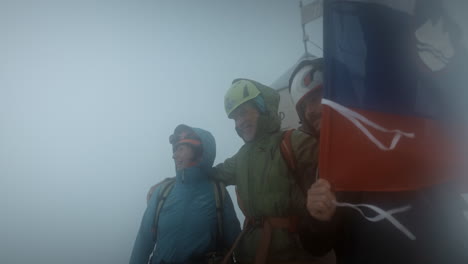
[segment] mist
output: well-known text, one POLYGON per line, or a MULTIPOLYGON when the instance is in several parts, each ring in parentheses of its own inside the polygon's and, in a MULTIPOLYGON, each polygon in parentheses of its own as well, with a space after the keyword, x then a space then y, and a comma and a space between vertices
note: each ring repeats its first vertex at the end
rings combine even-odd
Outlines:
POLYGON ((146 204, 146 194, 150 186, 175 174, 168 138, 175 126, 182 123, 210 130, 217 140, 217 163, 235 153, 242 143, 234 130, 234 123, 225 116, 223 105, 224 94, 233 79, 243 77, 270 84, 301 56, 303 52, 298 1, 13 1, 1 1, 0 9, 0 142, 0 263, 127 263, 146 204))
MULTIPOLYGON (((304 54, 299 4, 299 0, 219 1, 128 1, 42 1, 0 0, 0 263, 128 263, 132 248, 146 204, 146 195, 150 187, 165 178, 175 175, 169 136, 179 123, 209 130, 216 137, 217 149, 216 164, 235 154, 243 143, 234 130, 234 122, 226 117, 223 102, 225 93, 234 78, 249 78, 268 85, 272 84, 304 54)), ((309 45, 309 53, 322 56, 321 19, 306 26, 309 38, 320 47, 309 45)), ((454 8, 451 12, 468 25, 463 9, 454 8)), ((233 187, 228 187, 232 200, 236 203, 233 187)), ((236 204, 236 211, 241 222, 244 218, 236 204)))

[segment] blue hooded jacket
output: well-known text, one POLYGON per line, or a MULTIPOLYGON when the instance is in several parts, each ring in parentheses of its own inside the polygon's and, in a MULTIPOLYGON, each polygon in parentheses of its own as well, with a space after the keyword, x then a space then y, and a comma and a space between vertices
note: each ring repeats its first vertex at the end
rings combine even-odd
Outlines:
MULTIPOLYGON (((215 196, 213 184, 208 176, 216 155, 216 149, 215 140, 211 133, 198 128, 191 128, 201 140, 203 149, 202 159, 197 165, 177 171, 175 185, 165 201, 159 217, 156 243, 154 242, 152 229, 156 211, 158 195, 162 186, 158 186, 152 195, 143 217, 130 260, 130 264, 148 264, 149 256, 153 251, 152 264, 167 263, 191 263, 191 260, 203 257, 207 253, 216 251, 219 246, 216 241, 217 227, 217 217, 215 196)), ((229 195, 226 191, 223 209, 223 239, 221 248, 228 248, 232 245, 240 231, 240 226, 229 195)))

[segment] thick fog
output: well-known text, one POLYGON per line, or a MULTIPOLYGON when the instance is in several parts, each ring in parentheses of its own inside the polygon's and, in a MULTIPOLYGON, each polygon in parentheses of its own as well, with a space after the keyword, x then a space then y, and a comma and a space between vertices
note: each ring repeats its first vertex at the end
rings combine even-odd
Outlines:
MULTIPOLYGON (((169 137, 175 127, 181 123, 205 129, 213 133, 217 142, 216 164, 233 155, 243 143, 234 130, 234 123, 226 117, 223 105, 224 95, 233 79, 241 77, 253 79, 268 85, 278 79, 304 52, 298 0, 226 1, 123 1, 42 1, 0 0, 0 263, 12 264, 19 263, 128 263, 133 244, 146 204, 146 192, 154 184, 175 174, 169 137)), ((322 41, 320 20, 306 26, 310 39, 320 46, 322 41)), ((448 10, 467 24, 464 8, 448 10)), ((309 44, 309 52, 320 56, 323 50, 309 44)), ((242 222, 244 216, 235 208, 242 222)), ((461 29, 468 35, 468 26, 461 29)), ((231 186, 231 197, 236 200, 231 186)))
MULTIPOLYGON (((177 124, 182 123, 211 130, 217 141, 217 163, 236 152, 242 143, 234 130, 234 122, 226 118, 223 106, 224 94, 233 79, 239 77, 251 78, 270 85, 303 54, 302 37, 298 1, 83 1, 1 1, 0 9, 0 263, 127 263, 146 203, 146 194, 150 186, 175 174, 168 137, 177 124)), ((312 54, 322 53, 310 46, 312 54)))

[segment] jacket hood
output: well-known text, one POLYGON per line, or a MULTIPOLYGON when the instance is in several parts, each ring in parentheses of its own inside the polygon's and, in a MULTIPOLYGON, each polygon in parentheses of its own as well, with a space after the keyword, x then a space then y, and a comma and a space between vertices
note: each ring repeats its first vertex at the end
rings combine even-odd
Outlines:
POLYGON ((202 144, 201 145, 203 150, 201 159, 199 163, 193 167, 198 167, 202 169, 210 169, 213 165, 216 155, 216 145, 215 140, 212 134, 204 129, 192 127, 182 124, 176 127, 173 134, 177 134, 181 130, 190 130, 194 132, 200 139, 202 144))
POLYGON ((257 129, 254 141, 261 138, 268 134, 274 133, 280 130, 281 125, 281 121, 279 117, 278 112, 280 97, 279 93, 275 90, 267 86, 255 81, 248 79, 234 79, 233 83, 239 80, 246 80, 252 82, 260 92, 260 95, 263 99, 265 103, 265 112, 260 114, 257 125, 257 129))

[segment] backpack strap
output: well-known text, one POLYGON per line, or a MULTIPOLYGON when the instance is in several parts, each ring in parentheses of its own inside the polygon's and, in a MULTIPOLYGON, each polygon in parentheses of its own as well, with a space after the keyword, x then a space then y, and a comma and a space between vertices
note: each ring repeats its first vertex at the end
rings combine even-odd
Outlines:
POLYGON ((282 156, 286 163, 289 169, 295 174, 296 174, 297 166, 296 167, 297 161, 293 150, 292 143, 292 134, 295 130, 296 129, 291 129, 286 131, 285 131, 282 136, 281 144, 280 145, 280 149, 282 156))
POLYGON ((223 214, 224 208, 224 203, 226 195, 226 191, 225 187, 222 183, 217 181, 213 181, 214 194, 215 198, 216 205, 217 223, 217 231, 216 235, 217 247, 219 247, 222 243, 222 239, 224 236, 223 230, 224 220, 223 214))
POLYGON ((175 184, 175 178, 169 178, 171 179, 164 180, 160 185, 160 189, 157 200, 156 208, 156 212, 152 228, 153 236, 153 240, 155 243, 157 238, 158 224, 160 214, 166 199, 173 188, 175 184))
MULTIPOLYGON (((223 184, 219 182, 213 182, 215 201, 216 205, 217 223, 217 241, 220 241, 223 236, 223 230, 224 218, 223 220, 224 203, 226 195, 226 190, 223 184)), ((153 240, 156 241, 157 235, 157 230, 159 218, 164 204, 169 194, 172 190, 174 186, 175 182, 175 178, 171 178, 166 180, 165 180, 159 184, 160 188, 157 200, 155 216, 152 229, 153 233, 153 240)))
POLYGON ((147 195, 146 200, 147 198, 147 202, 148 204, 154 192, 157 188, 163 184, 164 184, 168 181, 175 179, 175 177, 170 177, 166 178, 160 182, 152 186, 148 192, 147 195))
POLYGON ((284 132, 282 136, 282 139, 280 144, 280 148, 281 154, 288 168, 293 175, 296 183, 299 187, 305 196, 307 193, 306 183, 303 178, 305 173, 309 173, 303 170, 297 166, 297 161, 292 144, 292 135, 295 129, 291 129, 284 132))

